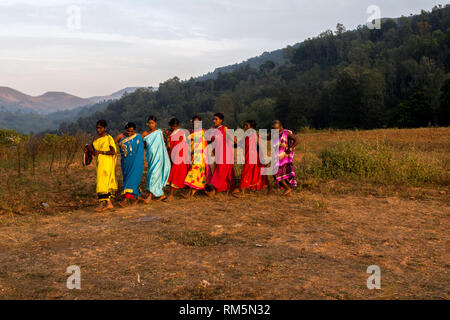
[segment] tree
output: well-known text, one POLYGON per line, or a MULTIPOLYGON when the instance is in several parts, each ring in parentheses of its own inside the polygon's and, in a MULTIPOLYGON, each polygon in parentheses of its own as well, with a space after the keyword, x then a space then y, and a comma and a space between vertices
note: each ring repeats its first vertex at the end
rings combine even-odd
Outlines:
POLYGON ((450 79, 447 79, 444 83, 441 89, 440 102, 440 106, 437 113, 438 123, 439 125, 444 126, 449 126, 450 124, 450 79))
POLYGON ((284 125, 288 125, 287 121, 291 113, 290 107, 291 101, 291 95, 288 89, 289 88, 283 87, 280 91, 279 95, 277 96, 276 105, 275 115, 277 119, 281 121, 284 125))
POLYGON ((214 107, 214 112, 220 112, 224 114, 225 119, 224 121, 228 126, 233 127, 237 124, 235 116, 235 108, 234 103, 232 99, 229 94, 224 93, 217 99, 215 104, 214 107))
POLYGON ((276 67, 274 66, 276 66, 274 62, 270 60, 266 61, 260 66, 260 71, 266 75, 276 67))
POLYGON ((239 115, 239 120, 240 124, 248 120, 252 120, 256 121, 258 128, 270 129, 272 121, 276 118, 274 113, 276 106, 276 99, 272 98, 265 98, 263 99, 255 100, 244 112, 239 115))
POLYGON ((361 120, 360 127, 366 129, 378 128, 387 125, 388 121, 386 114, 387 114, 385 105, 386 93, 386 85, 382 75, 378 70, 373 69, 371 70, 365 70, 360 76, 360 82, 362 93, 362 103, 363 107, 361 111, 361 120))
POLYGON ((417 92, 411 96, 408 100, 399 104, 396 111, 394 115, 395 124, 400 127, 412 128, 417 127, 425 127, 432 123, 433 119, 433 112, 429 102, 427 98, 423 92, 417 92))
POLYGON ((341 23, 338 23, 336 27, 336 35, 340 35, 344 33, 346 30, 345 26, 341 23))
POLYGON ((330 109, 331 126, 338 128, 351 128, 360 127, 362 123, 363 103, 363 91, 358 78, 357 75, 350 70, 345 70, 340 73, 336 81, 334 89, 334 100, 330 109))

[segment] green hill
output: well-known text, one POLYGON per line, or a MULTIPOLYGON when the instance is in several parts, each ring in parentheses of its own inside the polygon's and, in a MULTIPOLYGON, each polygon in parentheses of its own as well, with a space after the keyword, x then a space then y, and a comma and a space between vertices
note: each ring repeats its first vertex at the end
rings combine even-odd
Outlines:
POLYGON ((278 66, 290 63, 290 55, 292 51, 300 45, 300 43, 293 45, 286 48, 273 51, 269 52, 265 52, 261 55, 256 57, 250 58, 245 61, 231 65, 223 67, 216 68, 213 72, 208 73, 202 76, 195 78, 196 81, 201 81, 211 79, 218 79, 219 75, 236 71, 242 68, 247 66, 258 69, 267 61, 271 61, 277 66, 278 66))
POLYGON ((97 119, 107 119, 112 131, 118 132, 127 121, 135 121, 143 131, 148 116, 152 114, 159 118, 160 126, 166 127, 170 117, 178 117, 186 127, 190 118, 195 114, 201 115, 208 126, 213 113, 219 111, 225 113, 225 122, 232 127, 238 126, 246 119, 255 119, 261 127, 268 127, 273 119, 281 119, 286 127, 294 130, 304 126, 319 128, 342 128, 415 127, 449 124, 450 5, 433 8, 415 16, 392 19, 383 19, 380 30, 370 30, 365 26, 345 32, 339 27, 336 32, 328 30, 316 37, 305 41, 284 54, 289 63, 280 64, 269 60, 259 64, 258 69, 246 64, 231 72, 221 73, 209 79, 192 79, 183 82, 176 77, 161 83, 157 92, 147 89, 140 89, 110 104, 105 110, 60 127, 61 131, 72 133, 80 130, 93 132, 97 119))

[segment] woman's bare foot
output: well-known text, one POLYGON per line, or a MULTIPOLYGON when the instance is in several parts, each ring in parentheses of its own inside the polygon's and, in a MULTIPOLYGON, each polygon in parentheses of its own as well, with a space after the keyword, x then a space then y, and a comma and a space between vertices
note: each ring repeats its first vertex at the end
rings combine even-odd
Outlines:
POLYGON ((114 207, 111 201, 107 201, 107 203, 104 210, 110 210, 114 208, 114 207))
POLYGON ((118 205, 123 208, 125 208, 128 204, 128 199, 124 198, 126 199, 121 200, 123 201, 118 202, 118 205))
POLYGON ((145 204, 150 204, 152 202, 152 198, 151 193, 147 198, 141 197, 140 200, 141 201, 145 204))
POLYGON ((284 193, 283 192, 282 196, 290 196, 290 195, 292 191, 292 189, 290 188, 288 189, 286 189, 284 193))
POLYGON ((101 212, 105 210, 105 205, 103 201, 101 202, 100 202, 98 206, 95 210, 97 212, 101 212))
POLYGON ((205 190, 206 195, 211 198, 212 198, 214 197, 216 193, 215 189, 211 190, 213 191, 209 191, 205 190))
POLYGON ((185 199, 190 199, 191 195, 191 191, 189 191, 189 192, 185 194, 181 194, 181 196, 185 199))
POLYGON ((160 197, 155 201, 161 201, 167 199, 167 196, 164 195, 160 197))
POLYGON ((238 198, 242 197, 241 196, 240 194, 241 192, 239 188, 235 188, 237 189, 234 189, 231 193, 232 196, 238 198))
MULTIPOLYGON (((173 195, 171 194, 168 196, 164 199, 162 199, 166 202, 171 202, 173 199, 173 195)), ((159 198, 158 201, 161 201, 159 198)))

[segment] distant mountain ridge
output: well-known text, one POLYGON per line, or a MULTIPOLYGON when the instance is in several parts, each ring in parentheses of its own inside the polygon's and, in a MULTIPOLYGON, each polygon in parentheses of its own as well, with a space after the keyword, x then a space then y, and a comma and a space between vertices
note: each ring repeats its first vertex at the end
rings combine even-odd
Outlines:
POLYGON ((91 105, 104 101, 120 99, 124 93, 132 93, 140 87, 128 87, 115 92, 106 96, 98 96, 87 98, 82 98, 63 92, 57 92, 53 91, 47 92, 39 96, 31 96, 14 89, 7 87, 0 87, 0 111, 13 112, 20 111, 26 113, 34 113, 47 114, 59 111, 70 110, 80 107, 91 105))
POLYGON ((128 87, 123 89, 122 89, 111 94, 112 95, 103 96, 99 96, 91 97, 88 99, 95 103, 101 102, 103 101, 120 99, 125 93, 132 93, 136 91, 138 89, 143 87, 128 87))

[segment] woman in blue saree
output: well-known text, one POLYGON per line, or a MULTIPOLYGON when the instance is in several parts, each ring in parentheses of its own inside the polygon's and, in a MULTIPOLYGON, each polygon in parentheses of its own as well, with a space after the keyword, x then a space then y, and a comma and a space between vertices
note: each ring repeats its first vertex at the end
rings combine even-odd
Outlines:
POLYGON ((140 198, 145 203, 149 203, 152 199, 152 195, 160 200, 166 199, 163 189, 166 185, 168 180, 171 168, 171 163, 164 140, 163 132, 159 129, 156 128, 157 122, 157 118, 154 116, 150 116, 147 123, 150 129, 143 133, 143 138, 145 145, 145 153, 148 165, 148 172, 146 188, 150 193, 147 199, 140 198))
POLYGON ((123 190, 122 194, 124 198, 119 204, 120 206, 125 207, 130 201, 137 200, 141 193, 139 189, 142 177, 144 165, 144 143, 141 135, 136 133, 136 125, 130 121, 125 127, 125 132, 116 137, 115 142, 118 143, 121 155, 121 166, 123 177, 123 190))

